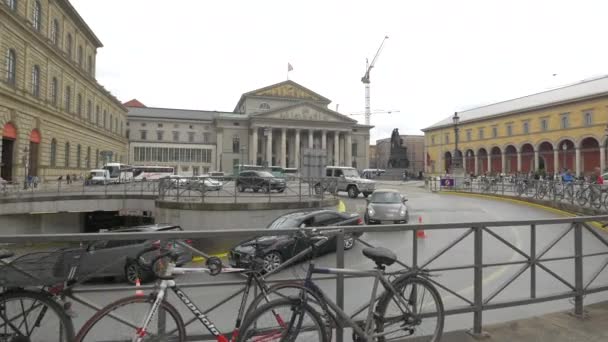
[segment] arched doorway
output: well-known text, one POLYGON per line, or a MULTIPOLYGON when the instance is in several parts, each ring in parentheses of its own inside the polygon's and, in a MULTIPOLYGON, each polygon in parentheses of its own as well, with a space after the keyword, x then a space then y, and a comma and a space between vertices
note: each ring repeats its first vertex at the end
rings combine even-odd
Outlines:
POLYGON ((508 145, 505 149, 505 161, 506 165, 505 166, 506 173, 511 174, 517 172, 517 152, 516 147, 512 145, 508 145))
POLYGON ((502 172, 502 158, 501 151, 499 147, 493 147, 491 150, 491 157, 490 155, 491 160, 490 167, 491 167, 490 172, 490 174, 497 174, 502 172))
POLYGON ((2 152, 1 162, 0 177, 5 180, 12 181, 13 179, 14 150, 17 137, 17 131, 15 127, 12 123, 7 123, 3 126, 2 137, 2 147, 1 154, 2 152))
POLYGON ((29 153, 28 166, 28 176, 38 176, 38 170, 39 160, 38 162, 39 154, 39 146, 41 141, 41 137, 40 133, 37 129, 33 129, 30 135, 29 153))
POLYGON ((582 173, 587 174, 593 172, 595 167, 600 167, 600 156, 599 143, 594 137, 589 137, 582 140, 580 145, 581 153, 581 161, 582 173))
POLYGON ((478 165, 479 170, 478 171, 480 175, 486 174, 488 171, 488 161, 487 163, 488 158, 488 154, 485 148, 481 148, 478 152, 478 161, 479 167, 478 165))
POLYGON ((466 174, 470 175, 475 173, 474 156, 474 151, 470 149, 465 152, 465 156, 464 167, 466 174))
POLYGON ((528 173, 531 171, 535 171, 534 158, 534 149, 532 145, 530 144, 524 144, 521 148, 521 172, 524 173, 528 173))
POLYGON ((539 165, 538 169, 544 169, 547 174, 552 174, 556 172, 554 169, 554 164, 553 145, 548 142, 543 142, 538 146, 539 156, 539 165))
POLYGON ((450 172, 452 168, 452 156, 451 152, 445 152, 444 157, 444 170, 446 174, 450 173, 450 172))

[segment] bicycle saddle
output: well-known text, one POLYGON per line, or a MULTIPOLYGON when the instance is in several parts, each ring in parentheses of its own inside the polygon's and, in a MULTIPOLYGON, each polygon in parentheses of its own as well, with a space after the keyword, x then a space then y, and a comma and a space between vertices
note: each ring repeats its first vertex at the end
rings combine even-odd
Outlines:
POLYGON ((372 248, 364 248, 362 251, 363 255, 368 258, 375 262, 379 266, 384 265, 389 266, 393 264, 397 258, 395 254, 387 248, 381 247, 376 247, 372 248))

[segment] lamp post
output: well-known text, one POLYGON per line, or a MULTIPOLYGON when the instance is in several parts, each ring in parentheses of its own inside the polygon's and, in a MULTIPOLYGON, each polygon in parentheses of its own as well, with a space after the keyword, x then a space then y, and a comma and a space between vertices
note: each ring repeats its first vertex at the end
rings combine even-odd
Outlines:
POLYGON ((563 168, 566 169, 567 169, 566 160, 566 154, 567 148, 567 144, 565 142, 562 144, 563 156, 563 168))
POLYGON ((454 138, 455 144, 455 151, 452 163, 452 169, 460 168, 461 167, 460 160, 460 156, 458 148, 459 133, 459 129, 458 125, 460 119, 457 112, 455 112, 452 118, 452 119, 454 126, 455 140, 454 138))

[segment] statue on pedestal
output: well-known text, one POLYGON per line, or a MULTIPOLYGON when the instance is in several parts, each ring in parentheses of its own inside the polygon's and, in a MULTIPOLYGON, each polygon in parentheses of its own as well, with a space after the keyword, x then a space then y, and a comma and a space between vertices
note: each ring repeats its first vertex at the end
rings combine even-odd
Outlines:
POLYGON ((391 145, 389 158, 388 163, 388 168, 400 168, 404 169, 409 167, 409 161, 407 157, 407 147, 402 146, 400 137, 399 132, 397 128, 395 128, 392 133, 391 138, 391 145))

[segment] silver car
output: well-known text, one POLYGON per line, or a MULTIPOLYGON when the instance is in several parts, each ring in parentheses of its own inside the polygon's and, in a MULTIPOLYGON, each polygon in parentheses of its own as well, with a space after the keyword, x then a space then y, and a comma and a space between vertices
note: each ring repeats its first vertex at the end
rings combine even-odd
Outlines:
POLYGON ((407 199, 401 194, 398 191, 389 189, 378 189, 373 192, 367 200, 367 205, 364 219, 366 224, 391 224, 408 223, 409 219, 409 212, 406 203, 407 199))

